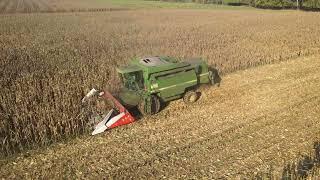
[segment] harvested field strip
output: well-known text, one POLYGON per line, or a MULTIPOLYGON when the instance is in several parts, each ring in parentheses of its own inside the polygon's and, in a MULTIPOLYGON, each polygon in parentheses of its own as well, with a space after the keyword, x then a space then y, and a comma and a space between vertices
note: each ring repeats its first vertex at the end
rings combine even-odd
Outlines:
POLYGON ((258 173, 267 173, 272 169, 273 174, 276 179, 280 178, 285 165, 301 153, 306 153, 310 148, 320 137, 320 95, 318 90, 320 86, 318 82, 320 78, 320 62, 318 56, 313 56, 273 65, 269 65, 235 73, 225 76, 221 87, 216 89, 203 87, 201 99, 194 105, 186 107, 182 101, 173 102, 159 114, 151 118, 144 118, 133 124, 111 130, 100 136, 77 139, 66 144, 55 145, 44 151, 37 151, 24 154, 20 157, 2 162, 0 174, 4 177, 51 177, 53 172, 57 178, 80 177, 86 178, 90 177, 137 178, 155 177, 180 178, 192 177, 196 178, 203 177, 216 178, 257 177, 258 173))
MULTIPOLYGON (((219 103, 229 104, 231 106, 234 104, 241 106, 248 103, 243 97, 247 98, 250 94, 254 93, 256 96, 256 101, 262 102, 265 100, 269 102, 273 102, 277 102, 277 99, 291 99, 290 96, 292 95, 285 93, 293 89, 300 88, 306 85, 311 82, 316 83, 319 77, 314 77, 314 75, 310 75, 318 68, 316 67, 311 67, 309 72, 309 76, 304 75, 305 80, 296 81, 295 77, 290 75, 287 79, 285 84, 279 85, 275 88, 274 87, 268 91, 261 91, 262 88, 266 88, 265 85, 266 83, 271 82, 264 79, 257 82, 251 82, 258 84, 256 87, 250 87, 253 85, 249 83, 241 85, 242 86, 236 88, 232 88, 228 90, 228 94, 223 95, 221 94, 213 93, 209 96, 202 98, 201 104, 197 104, 196 106, 210 106, 210 109, 212 109, 211 113, 206 109, 197 108, 196 113, 191 113, 189 117, 196 118, 199 114, 203 114, 203 122, 195 121, 187 122, 193 124, 177 123, 173 121, 168 121, 165 127, 175 127, 177 128, 182 126, 186 131, 191 130, 194 125, 199 123, 204 125, 206 120, 207 121, 206 117, 213 119, 218 116, 228 116, 230 112, 227 112, 223 109, 219 108, 219 103), (239 95, 239 98, 233 99, 228 98, 235 93, 239 95), (270 94, 273 92, 277 92, 277 96, 273 97, 271 96, 267 98, 266 95, 270 94), (212 105, 212 101, 218 102, 212 105)), ((189 110, 188 107, 183 104, 179 104, 179 106, 177 105, 174 110, 170 110, 172 114, 167 114, 164 112, 159 114, 159 120, 164 117, 173 116, 182 112, 188 113, 189 110)), ((271 113, 270 110, 275 108, 273 103, 272 106, 264 106, 259 113, 258 107, 254 109, 250 108, 246 108, 242 113, 251 114, 253 110, 257 115, 263 114, 262 116, 262 117, 257 119, 261 119, 265 116, 264 114, 271 113)), ((300 96, 304 99, 313 98, 314 88, 310 93, 307 88, 306 90, 300 92, 296 95, 300 96)), ((283 104, 289 108, 290 106, 287 105, 293 105, 300 102, 293 100, 290 102, 281 102, 276 106, 280 109, 284 109, 283 104)), ((224 119, 217 119, 221 121, 215 121, 218 128, 225 123, 226 123, 224 119)), ((232 114, 233 119, 241 118, 238 116, 241 114, 232 114)), ((227 122, 232 126, 240 122, 235 121, 233 122, 227 122)), ((247 122, 243 122, 242 125, 246 125, 247 122)), ((177 132, 171 135, 175 135, 181 132, 177 132)), ((249 118, 247 121, 251 121, 249 118)), ((279 75, 280 77, 283 75, 279 75)))
MULTIPOLYGON (((288 125, 292 124, 293 117, 286 115, 287 111, 283 111, 286 113, 273 113, 277 115, 275 115, 265 118, 271 122, 264 122, 267 124, 262 124, 262 122, 257 123, 259 124, 254 123, 247 126, 251 128, 249 132, 245 133, 237 131, 235 132, 237 139, 234 141, 228 142, 228 138, 226 138, 228 144, 231 143, 237 145, 237 150, 233 147, 224 147, 223 150, 217 152, 227 152, 233 155, 226 158, 225 153, 217 154, 218 159, 223 163, 216 163, 222 166, 229 166, 229 172, 223 171, 216 173, 219 174, 231 174, 235 173, 235 175, 242 171, 243 168, 244 172, 251 173, 256 172, 260 169, 255 169, 256 165, 260 165, 261 163, 268 164, 272 157, 275 159, 283 159, 287 156, 277 154, 279 150, 282 145, 285 138, 289 138, 291 142, 292 141, 296 140, 289 137, 295 136, 299 137, 301 133, 297 128, 319 127, 319 123, 318 119, 307 119, 311 121, 306 125, 306 122, 300 123, 298 121, 294 123, 294 127, 288 125), (245 160, 247 159, 252 161, 259 154, 265 154, 260 151, 268 152, 274 156, 267 157, 264 156, 264 159, 258 159, 258 162, 253 163, 245 160), (249 138, 256 138, 260 141, 253 141, 250 145, 241 143, 245 140, 249 138), (238 132, 243 135, 237 137, 238 132), (233 172, 234 168, 236 168, 239 170, 233 172), (245 162, 245 167, 240 165, 245 162), (284 131, 288 131, 288 133, 284 133, 284 131), (260 164, 254 164, 259 162, 260 160, 260 164), (237 165, 241 167, 240 170, 237 165), (250 162, 249 164, 246 163, 250 162)), ((320 100, 318 98, 310 101, 308 100, 301 104, 298 104, 293 112, 294 114, 300 112, 300 108, 312 108, 317 107, 319 111, 319 104, 320 100)), ((301 135, 305 138, 305 140, 317 138, 320 135, 319 131, 315 133, 316 129, 311 129, 311 131, 303 132, 305 133, 301 135)), ((319 116, 315 116, 312 118, 320 118, 319 116)), ((299 120, 298 117, 294 119, 299 120)))
MULTIPOLYGON (((248 157, 252 151, 258 152, 269 147, 276 146, 279 142, 272 141, 276 137, 263 136, 273 128, 278 126, 283 127, 280 123, 285 124, 291 119, 285 119, 286 121, 282 122, 281 119, 283 117, 281 112, 286 112, 291 109, 295 107, 303 108, 305 103, 312 107, 319 104, 319 96, 315 97, 308 98, 302 96, 302 101, 295 103, 289 107, 281 108, 276 112, 267 112, 266 114, 271 113, 270 117, 266 115, 253 120, 252 119, 239 125, 229 123, 233 127, 222 131, 215 131, 216 135, 208 136, 204 139, 189 142, 184 144, 183 146, 174 148, 169 151, 161 152, 157 152, 153 157, 157 159, 158 158, 166 157, 170 159, 171 155, 175 155, 179 156, 179 152, 184 152, 190 148, 196 146, 201 149, 201 147, 205 147, 213 151, 217 152, 221 152, 221 154, 215 153, 220 161, 226 163, 226 167, 230 161, 234 161, 235 156, 224 158, 226 152, 230 152, 230 154, 235 154, 240 153, 245 154, 242 152, 236 152, 242 149, 240 146, 236 149, 232 149, 228 150, 224 145, 229 143, 236 144, 241 144, 240 142, 245 138, 251 137, 252 138, 258 138, 265 142, 262 145, 254 144, 251 148, 259 148, 259 150, 250 150, 251 146, 246 148, 246 153, 249 153, 248 157), (265 129, 267 128, 266 133, 262 132, 259 137, 252 135, 253 132, 256 133, 265 129), (217 142, 215 141, 215 137, 219 138, 217 142), (249 131, 250 132, 242 132, 242 130, 249 131), (217 137, 217 133, 218 134, 221 135, 217 137), (276 114, 277 116, 273 115, 276 114), (236 142, 241 141, 238 143, 236 142)), ((144 161, 139 164, 130 164, 125 168, 118 171, 119 172, 125 172, 130 171, 131 168, 135 170, 139 167, 144 164, 152 164, 156 159, 151 159, 146 162, 144 161), (137 168, 132 168, 133 165, 137 168)), ((196 154, 201 154, 201 156, 205 156, 206 153, 202 153, 190 152, 190 154, 184 154, 184 157, 192 157, 196 154)), ((200 114, 204 114, 209 116, 208 112, 197 112, 200 114)), ((204 132, 206 133, 201 133, 200 137, 206 136, 204 135, 211 132, 204 132)), ((175 133, 169 133, 165 132, 165 134, 175 136, 175 133)), ((185 131, 187 129, 183 126, 179 127, 185 131)), ((194 125, 187 124, 191 127, 195 127, 195 123, 194 125)), ((200 151, 196 148, 191 148, 196 151, 200 151)), ((192 117, 192 115, 190 115, 190 119, 197 119, 192 117)), ((180 131, 179 131, 179 134, 186 134, 180 131)), ((284 92, 277 92, 280 94, 286 93, 284 92)), ((272 134, 277 136, 277 133, 272 133, 272 134)), ((215 124, 217 128, 220 125, 215 124)), ((200 121, 196 123, 202 124, 200 121)), ((192 128, 187 130, 192 131, 192 128)), ((242 159, 246 157, 241 156, 242 159)))
MULTIPOLYGON (((203 164, 191 171, 196 172, 211 167, 211 171, 214 171, 215 167, 227 167, 238 163, 253 156, 260 153, 262 151, 270 152, 267 150, 278 146, 283 140, 283 138, 269 137, 270 129, 274 131, 274 128, 288 123, 292 119, 287 119, 280 121, 283 116, 279 116, 275 117, 263 118, 263 119, 271 121, 262 123, 261 121, 256 122, 253 124, 249 124, 247 128, 242 127, 238 127, 232 131, 216 132, 224 135, 219 137, 219 141, 215 140, 214 136, 209 136, 204 139, 193 141, 178 147, 176 146, 168 151, 161 152, 157 152, 149 159, 145 159, 140 163, 136 161, 134 164, 127 164, 126 166, 119 169, 114 173, 108 174, 112 177, 117 177, 122 175, 118 173, 125 172, 129 174, 135 172, 139 174, 148 172, 148 169, 152 169, 153 163, 157 161, 163 162, 162 165, 163 167, 165 162, 169 166, 171 163, 178 167, 180 166, 184 167, 184 164, 178 164, 170 162, 173 156, 180 159, 186 158, 191 159, 203 159, 203 160, 212 158, 212 154, 207 152, 206 151, 216 152, 214 154, 217 159, 216 163, 203 164), (254 141, 250 146, 243 144, 244 139, 248 139, 249 138, 255 138, 259 139, 259 142, 254 141), (228 147, 227 144, 238 145, 236 149, 234 146, 228 147), (227 151, 230 156, 225 156, 227 151)), ((229 172, 219 172, 211 173, 212 177, 216 177, 227 174, 231 175, 238 174, 241 170, 236 171, 233 169, 229 172)), ((257 171, 254 164, 248 164, 243 168, 244 172, 257 171)), ((307 103, 307 107, 303 106, 299 106, 297 107, 309 108, 320 103, 319 97, 316 102, 307 103)), ((320 134, 315 134, 312 132, 306 137, 316 137, 320 134)), ((319 122, 311 122, 315 125, 319 126, 319 122)), ((265 159, 264 163, 269 163, 265 159)), ((279 136, 276 133, 272 135, 279 136)), ((146 176, 152 174, 145 174, 146 176)))

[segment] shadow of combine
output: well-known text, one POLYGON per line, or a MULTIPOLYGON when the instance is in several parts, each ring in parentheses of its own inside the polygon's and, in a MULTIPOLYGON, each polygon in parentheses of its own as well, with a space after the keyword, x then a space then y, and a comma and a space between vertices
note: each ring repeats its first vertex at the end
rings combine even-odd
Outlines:
POLYGON ((289 163, 283 168, 282 177, 281 179, 284 180, 301 179, 305 179, 309 177, 319 177, 320 175, 317 171, 320 167, 320 142, 315 142, 314 145, 313 152, 311 151, 309 155, 305 155, 300 157, 297 161, 293 163, 289 163))
POLYGON ((304 156, 298 161, 297 165, 296 163, 290 163, 286 165, 283 169, 282 176, 281 180, 288 180, 300 178, 307 178, 309 173, 313 168, 315 165, 315 163, 311 156, 304 156))
POLYGON ((127 110, 130 112, 130 113, 135 119, 137 121, 143 118, 143 116, 137 107, 134 107, 127 110))
POLYGON ((275 173, 279 174, 272 169, 272 168, 267 172, 259 172, 256 176, 255 174, 254 179, 264 180, 267 179, 277 179, 286 180, 307 179, 319 179, 320 177, 320 141, 314 143, 314 147, 309 153, 309 155, 305 155, 301 156, 292 162, 288 163, 283 167, 282 172, 280 172, 280 177, 275 178, 275 173))

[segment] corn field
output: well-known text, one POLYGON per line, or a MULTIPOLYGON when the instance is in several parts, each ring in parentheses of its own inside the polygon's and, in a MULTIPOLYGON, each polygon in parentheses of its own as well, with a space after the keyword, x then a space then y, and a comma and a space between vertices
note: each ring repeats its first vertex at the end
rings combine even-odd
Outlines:
POLYGON ((80 102, 82 97, 93 87, 106 88, 115 92, 119 87, 119 81, 114 68, 126 64, 131 57, 136 57, 152 55, 168 55, 182 58, 200 56, 206 59, 210 65, 217 68, 221 74, 231 73, 235 71, 260 65, 273 63, 311 54, 319 53, 319 14, 309 13, 293 13, 281 12, 272 14, 266 11, 237 11, 175 10, 136 10, 105 12, 37 14, 16 14, 0 16, 0 55, 1 75, 0 82, 1 86, 0 97, 0 130, 1 156, 7 156, 28 149, 43 146, 87 133, 86 123, 89 119, 80 102))

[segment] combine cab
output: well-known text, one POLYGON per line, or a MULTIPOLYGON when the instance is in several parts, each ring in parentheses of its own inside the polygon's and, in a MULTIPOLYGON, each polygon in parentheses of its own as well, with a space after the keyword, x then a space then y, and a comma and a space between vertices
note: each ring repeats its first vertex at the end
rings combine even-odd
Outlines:
MULTIPOLYGON (((110 111, 103 121, 99 123, 95 130, 94 134, 102 132, 106 129, 133 122, 134 118, 129 113, 126 108, 137 107, 142 115, 153 115, 160 111, 161 105, 162 103, 178 99, 183 98, 184 102, 189 104, 197 101, 198 95, 195 91, 200 84, 215 84, 217 76, 216 71, 209 70, 207 64, 202 59, 193 59, 182 62, 177 61, 175 58, 167 57, 157 57, 152 57, 132 60, 129 66, 117 68, 117 71, 121 79, 123 86, 116 100, 109 92, 101 92, 100 91, 100 96, 110 101, 112 101, 119 113, 118 115, 111 117, 112 112, 110 111), (127 120, 123 120, 123 117, 127 117, 127 120), (116 120, 110 121, 117 116, 116 120)), ((89 97, 99 92, 92 89, 84 99, 84 101, 89 97)))

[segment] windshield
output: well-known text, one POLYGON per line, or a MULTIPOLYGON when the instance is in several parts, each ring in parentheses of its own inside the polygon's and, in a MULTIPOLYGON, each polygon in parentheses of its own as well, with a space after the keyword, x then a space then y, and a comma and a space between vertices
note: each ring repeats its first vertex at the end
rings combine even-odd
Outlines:
POLYGON ((142 71, 139 71, 135 72, 125 73, 121 75, 121 79, 124 86, 126 88, 130 90, 134 90, 134 91, 138 90, 143 89, 144 85, 143 82, 143 78, 142 71))

